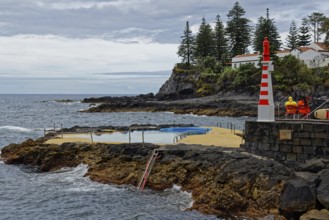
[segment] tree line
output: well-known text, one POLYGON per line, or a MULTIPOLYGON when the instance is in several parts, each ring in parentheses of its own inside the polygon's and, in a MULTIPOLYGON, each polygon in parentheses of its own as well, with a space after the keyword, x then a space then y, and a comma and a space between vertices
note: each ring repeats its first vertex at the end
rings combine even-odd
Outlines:
POLYGON ((317 12, 312 13, 303 19, 300 27, 297 27, 296 22, 292 20, 289 33, 287 36, 285 45, 282 44, 281 38, 275 23, 274 19, 270 17, 269 9, 266 9, 266 15, 259 18, 255 27, 250 26, 251 21, 245 17, 245 11, 237 1, 228 13, 226 27, 224 25, 221 19, 220 15, 216 15, 214 28, 208 23, 204 17, 203 17, 197 33, 193 34, 188 20, 186 23, 177 54, 186 65, 196 64, 204 69, 209 68, 218 72, 222 72, 226 62, 230 62, 231 58, 237 55, 249 53, 248 48, 250 45, 254 50, 262 53, 264 36, 268 38, 270 42, 270 50, 272 54, 283 47, 292 50, 301 47, 308 46, 312 41, 312 35, 314 42, 318 42, 325 33, 325 42, 329 45, 329 19, 324 14, 317 12))

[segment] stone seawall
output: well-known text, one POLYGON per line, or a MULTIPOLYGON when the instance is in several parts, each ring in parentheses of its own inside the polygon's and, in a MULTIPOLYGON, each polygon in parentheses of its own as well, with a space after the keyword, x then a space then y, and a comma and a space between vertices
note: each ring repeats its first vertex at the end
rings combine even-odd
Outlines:
POLYGON ((318 157, 323 158, 329 158, 329 122, 309 121, 305 121, 298 120, 290 121, 285 121, 266 122, 248 121, 245 124, 245 142, 241 147, 251 153, 272 158, 281 162, 304 162, 309 159, 318 157))

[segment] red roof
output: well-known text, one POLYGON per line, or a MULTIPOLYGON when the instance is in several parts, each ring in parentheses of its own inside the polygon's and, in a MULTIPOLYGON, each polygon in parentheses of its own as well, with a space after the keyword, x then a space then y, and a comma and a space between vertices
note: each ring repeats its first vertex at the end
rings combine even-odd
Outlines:
MULTIPOLYGON (((262 56, 256 52, 252 54, 243 54, 235 56, 234 58, 249 57, 257 56, 255 57, 262 56)), ((281 53, 288 53, 291 51, 287 49, 285 50, 275 51, 276 54, 281 53)))
POLYGON ((286 50, 275 51, 276 54, 283 53, 290 53, 290 50, 288 49, 284 49, 286 50))
POLYGON ((243 54, 235 56, 235 58, 246 57, 259 56, 259 54, 257 53, 253 53, 255 54, 243 54))
POLYGON ((308 47, 299 47, 298 50, 302 51, 300 52, 305 52, 309 50, 311 50, 316 51, 312 48, 308 47))
POLYGON ((323 42, 315 42, 316 45, 320 47, 324 50, 328 51, 329 49, 329 47, 323 42))

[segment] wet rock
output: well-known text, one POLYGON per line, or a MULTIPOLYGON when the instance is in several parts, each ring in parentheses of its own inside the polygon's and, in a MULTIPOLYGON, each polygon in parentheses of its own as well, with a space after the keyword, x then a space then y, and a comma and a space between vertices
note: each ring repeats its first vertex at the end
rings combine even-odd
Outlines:
POLYGON ((323 209, 321 210, 311 210, 304 214, 300 217, 300 220, 328 220, 329 218, 329 210, 323 209))
POLYGON ((59 102, 64 103, 74 102, 76 100, 66 99, 62 99, 58 100, 55 100, 55 102, 59 102))
MULTIPOLYGON (((290 169, 274 161, 258 159, 249 155, 241 154, 236 150, 217 147, 207 147, 195 145, 180 145, 166 146, 163 157, 155 161, 154 166, 145 187, 157 190, 171 189, 174 184, 181 186, 183 190, 192 192, 194 203, 192 209, 206 213, 219 215, 264 216, 270 214, 277 215, 280 203, 280 197, 284 183, 288 180, 292 173, 290 169)), ((5 147, 2 155, 6 163, 24 164, 37 167, 41 171, 50 171, 62 168, 76 166, 81 163, 87 164, 89 168, 86 176, 95 181, 104 183, 137 185, 145 169, 146 164, 153 150, 161 147, 153 144, 98 144, 68 143, 60 145, 46 145, 41 141, 29 140, 19 145, 12 145, 5 147)))

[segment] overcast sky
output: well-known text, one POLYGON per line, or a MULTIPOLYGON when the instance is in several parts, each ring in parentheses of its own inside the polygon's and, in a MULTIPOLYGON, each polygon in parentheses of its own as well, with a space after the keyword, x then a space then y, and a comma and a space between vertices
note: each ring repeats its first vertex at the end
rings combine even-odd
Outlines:
MULTIPOLYGON (((112 94, 157 92, 160 85, 168 78, 175 63, 179 62, 176 52, 186 21, 190 22, 192 30, 196 32, 203 16, 211 24, 218 13, 226 23, 228 11, 232 8, 234 2, 229 0, 94 0, 0 0, 0 93, 93 93, 112 94)), ((266 8, 270 8, 270 17, 275 19, 276 24, 284 42, 286 34, 293 19, 299 25, 302 18, 314 12, 321 12, 329 16, 329 0, 240 0, 239 2, 246 11, 246 17, 252 21, 253 27, 259 17, 266 15, 266 8)))

